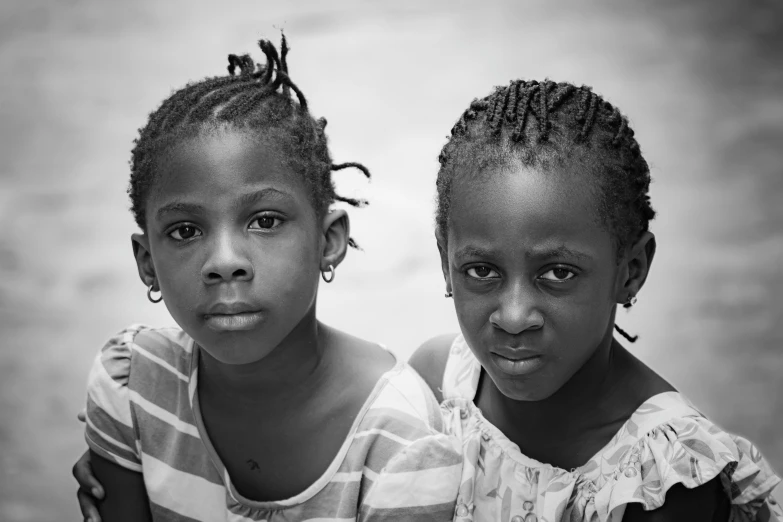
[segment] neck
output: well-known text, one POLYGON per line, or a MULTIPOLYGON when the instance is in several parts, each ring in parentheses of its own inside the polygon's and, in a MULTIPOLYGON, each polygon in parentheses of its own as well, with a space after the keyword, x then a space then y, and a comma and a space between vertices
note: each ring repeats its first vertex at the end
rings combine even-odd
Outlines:
POLYGON ((205 350, 200 350, 199 371, 199 389, 201 394, 219 395, 228 403, 252 405, 271 404, 283 405, 309 395, 322 379, 328 366, 326 345, 328 334, 328 328, 316 321, 314 306, 303 319, 276 348, 261 360, 245 364, 226 364, 214 358, 205 350))

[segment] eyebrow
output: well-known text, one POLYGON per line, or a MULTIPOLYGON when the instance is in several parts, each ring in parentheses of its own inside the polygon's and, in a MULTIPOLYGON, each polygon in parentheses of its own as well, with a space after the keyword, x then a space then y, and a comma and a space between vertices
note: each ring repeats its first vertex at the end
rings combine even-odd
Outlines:
MULTIPOLYGON (((239 197, 236 203, 236 207, 245 207, 263 201, 275 200, 278 201, 288 201, 293 198, 287 193, 274 188, 266 188, 260 190, 244 194, 239 197)), ((157 210, 156 215, 157 219, 161 220, 167 215, 175 213, 183 213, 197 215, 203 215, 206 211, 205 207, 197 203, 193 203, 181 201, 173 201, 163 206, 157 210)))
POLYGON ((293 200, 293 197, 287 193, 274 188, 266 188, 261 190, 245 194, 239 197, 237 204, 239 206, 248 206, 265 200, 282 201, 289 201, 293 200))
POLYGON ((592 257, 582 252, 570 249, 564 245, 562 245, 549 249, 543 249, 532 253, 527 257, 539 259, 544 259, 568 257, 580 260, 581 261, 587 261, 593 258, 592 257))
MULTIPOLYGON (((587 261, 593 258, 585 253, 570 249, 563 244, 554 248, 543 249, 526 254, 526 257, 536 259, 546 259, 568 257, 583 261, 587 261)), ((473 246, 467 246, 455 252, 455 257, 460 258, 478 257, 479 258, 490 258, 495 256, 495 251, 489 249, 473 246)))
POLYGON ((478 257, 482 258, 493 257, 494 251, 488 249, 472 246, 467 246, 460 249, 455 253, 455 257, 459 258, 478 257))

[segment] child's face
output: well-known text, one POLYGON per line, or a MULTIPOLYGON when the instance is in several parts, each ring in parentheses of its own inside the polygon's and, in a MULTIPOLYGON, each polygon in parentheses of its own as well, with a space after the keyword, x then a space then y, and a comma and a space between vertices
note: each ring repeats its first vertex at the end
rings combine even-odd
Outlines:
POLYGON ((323 251, 323 231, 303 180, 284 165, 273 148, 234 130, 192 139, 176 146, 158 165, 157 177, 146 206, 147 234, 133 236, 138 245, 137 258, 143 280, 152 271, 160 286, 166 306, 177 323, 203 348, 221 362, 236 364, 257 361, 269 354, 300 322, 314 307, 323 251))
POLYGON ((609 230, 599 222, 596 207, 598 203, 591 177, 563 171, 547 171, 511 166, 474 177, 465 176, 454 179, 446 245, 439 241, 447 283, 451 285, 460 326, 469 345, 500 391, 511 399, 533 401, 545 399, 557 391, 591 356, 602 342, 611 339, 614 312, 620 281, 615 249, 609 230))

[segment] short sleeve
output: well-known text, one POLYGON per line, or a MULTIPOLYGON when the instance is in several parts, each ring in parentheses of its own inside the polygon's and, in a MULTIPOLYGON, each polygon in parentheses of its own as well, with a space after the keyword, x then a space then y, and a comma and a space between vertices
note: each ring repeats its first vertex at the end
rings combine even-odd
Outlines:
POLYGON ((622 513, 626 504, 639 502, 645 510, 654 510, 664 505, 667 491, 677 483, 689 489, 696 488, 719 476, 732 505, 732 521, 747 522, 758 520, 760 512, 768 516, 762 520, 777 520, 775 502, 770 495, 780 480, 754 446, 744 438, 727 433, 704 417, 674 418, 652 430, 625 452, 619 460, 616 472, 595 496, 594 504, 600 520, 605 520, 616 511, 622 513))
POLYGON ((97 354, 88 377, 85 438, 89 448, 99 455, 127 469, 140 472, 142 467, 132 415, 129 386, 132 346, 135 336, 147 327, 137 325, 128 328, 111 338, 97 354))
POLYGON ((393 457, 378 475, 366 497, 361 507, 359 520, 366 522, 395 521, 402 520, 452 521, 461 477, 462 459, 456 439, 441 433, 419 439, 406 447, 393 457))

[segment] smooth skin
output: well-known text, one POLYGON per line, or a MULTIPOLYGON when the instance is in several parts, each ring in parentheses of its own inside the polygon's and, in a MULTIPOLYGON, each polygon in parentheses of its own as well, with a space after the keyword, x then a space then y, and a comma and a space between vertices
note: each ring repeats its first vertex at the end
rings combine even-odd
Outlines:
MULTIPOLYGON (((353 422, 381 375, 393 367, 395 358, 379 346, 325 326, 316 319, 315 304, 321 273, 339 265, 346 254, 349 234, 348 214, 337 209, 322 217, 317 216, 304 181, 281 161, 273 144, 227 128, 177 145, 158 165, 158 178, 146 204, 147 231, 131 236, 141 282, 160 291, 173 318, 200 346, 198 397, 207 433, 240 494, 255 501, 281 500, 299 494, 323 474, 343 444, 353 422)), ((97 505, 101 519, 109 521, 150 520, 142 477, 94 454, 83 456, 73 470, 82 487, 79 497, 83 515, 97 521, 88 491, 102 486, 104 500, 97 505), (96 479, 87 476, 91 469, 96 479)))
MULTIPOLYGON (((451 291, 462 333, 484 369, 475 401, 488 421, 496 426, 528 456, 564 469, 580 467, 605 446, 635 410, 651 396, 675 389, 612 338, 616 307, 639 293, 646 279, 657 248, 654 235, 646 231, 617 257, 617 247, 609 228, 600 219, 593 178, 580 174, 578 166, 545 171, 513 164, 479 176, 457 176, 454 181, 447 236, 436 236, 447 293, 451 291), (522 351, 530 359, 522 364, 509 362, 506 354, 522 351)), ((691 491, 681 486, 670 489, 664 508, 645 513, 638 504, 628 506, 624 521, 701 521, 726 520, 728 514, 719 479, 691 491)), ((436 337, 419 348, 410 361, 439 397, 445 363, 454 335, 436 337)))

